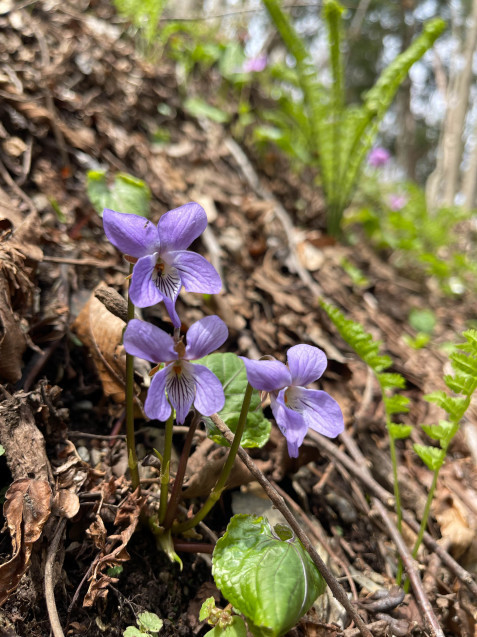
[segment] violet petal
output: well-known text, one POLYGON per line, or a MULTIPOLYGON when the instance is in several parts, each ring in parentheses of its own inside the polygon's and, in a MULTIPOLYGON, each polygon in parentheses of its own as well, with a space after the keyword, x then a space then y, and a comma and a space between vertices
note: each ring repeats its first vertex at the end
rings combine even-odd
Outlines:
POLYGON ((248 381, 252 387, 258 390, 269 392, 279 390, 291 384, 291 375, 286 365, 278 361, 268 361, 270 360, 258 361, 252 360, 245 357, 240 357, 244 362, 246 369, 248 381))
POLYGON ((327 365, 327 358, 323 351, 316 347, 304 344, 300 344, 289 349, 287 353, 287 360, 291 375, 293 385, 304 386, 309 384, 321 377, 325 370, 327 365))
POLYGON ((300 388, 292 388, 287 393, 289 396, 293 391, 293 397, 288 404, 299 409, 302 413, 308 427, 328 437, 333 438, 340 434, 344 429, 344 422, 341 409, 338 404, 330 395, 323 391, 300 388))
POLYGON ((219 275, 213 266, 202 256, 193 252, 183 250, 170 252, 165 257, 179 272, 185 289, 190 292, 214 294, 218 293, 222 288, 222 282, 219 275))
POLYGON ((124 333, 123 341, 126 352, 131 355, 148 360, 154 363, 160 363, 177 359, 177 354, 174 348, 174 341, 172 337, 164 331, 157 327, 147 322, 137 319, 132 319, 128 324, 124 333))
POLYGON ((194 364, 194 375, 196 383, 196 393, 194 405, 198 412, 205 416, 209 416, 221 410, 226 402, 222 385, 218 378, 205 366, 198 364, 194 364))
POLYGON ((103 225, 105 233, 110 242, 123 253, 134 257, 139 258, 159 248, 159 240, 156 226, 145 218, 137 215, 117 212, 110 209, 104 209, 103 214, 103 225))
POLYGON ((187 333, 187 345, 185 355, 186 360, 196 360, 213 352, 224 343, 228 336, 228 330, 224 321, 217 316, 214 315, 203 318, 191 325, 187 333))
POLYGON ((166 382, 169 374, 169 366, 166 366, 165 368, 155 374, 150 385, 144 407, 145 412, 148 417, 152 419, 156 419, 163 422, 167 420, 171 413, 171 407, 165 393, 166 382))
POLYGON ((194 202, 190 202, 178 208, 168 211, 159 219, 158 226, 158 231, 161 242, 161 254, 169 251, 186 249, 205 229, 207 225, 207 217, 203 208, 198 204, 194 202))
POLYGON ((166 388, 170 402, 176 411, 176 420, 178 424, 183 424, 194 399, 196 388, 196 384, 194 374, 194 364, 185 361, 181 361, 176 364, 174 363, 168 366, 169 372, 166 383, 166 388))
POLYGON ((163 295, 156 285, 153 279, 154 268, 156 263, 157 252, 143 257, 138 260, 133 269, 129 293, 132 303, 139 308, 149 307, 163 300, 163 295))
POLYGON ((287 440, 288 452, 291 458, 298 458, 298 450, 302 443, 307 432, 308 427, 302 414, 287 407, 284 402, 284 396, 285 390, 281 390, 276 400, 272 398, 271 403, 271 408, 278 426, 280 430, 287 440))

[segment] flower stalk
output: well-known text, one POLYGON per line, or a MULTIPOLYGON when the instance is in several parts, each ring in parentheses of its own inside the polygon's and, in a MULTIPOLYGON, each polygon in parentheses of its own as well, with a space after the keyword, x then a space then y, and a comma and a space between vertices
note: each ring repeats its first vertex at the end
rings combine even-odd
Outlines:
MULTIPOLYGON (((128 457, 128 465, 130 472, 133 491, 140 488, 140 483, 136 450, 135 442, 134 421, 134 357, 126 352, 126 386, 125 390, 126 406, 126 437, 128 457)), ((134 317, 134 305, 128 295, 128 303, 127 314, 128 324, 134 317)), ((133 266, 130 264, 130 275, 132 272, 133 266)))
POLYGON ((201 509, 190 519, 182 523, 173 526, 173 533, 181 533, 193 528, 200 522, 201 522, 219 499, 225 487, 234 464, 246 423, 253 391, 253 387, 248 382, 247 384, 238 423, 233 442, 232 442, 228 456, 218 480, 213 490, 201 509))

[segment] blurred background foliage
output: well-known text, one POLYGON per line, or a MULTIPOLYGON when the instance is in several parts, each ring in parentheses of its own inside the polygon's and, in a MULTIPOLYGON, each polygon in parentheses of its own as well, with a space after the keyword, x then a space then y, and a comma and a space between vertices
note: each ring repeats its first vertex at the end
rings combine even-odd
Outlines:
MULTIPOLYGON (((275 151, 287 160, 286 168, 323 192, 328 220, 328 232, 352 242, 369 239, 378 250, 388 250, 396 265, 419 264, 423 272, 435 276, 446 294, 462 294, 469 286, 475 288, 476 261, 475 257, 477 156, 477 122, 474 53, 477 43, 477 1, 463 0, 373 0, 305 2, 281 0, 182 0, 178 3, 162 0, 113 0, 127 30, 132 31, 143 54, 155 64, 164 56, 174 59, 182 87, 181 104, 188 115, 223 124, 254 160, 265 165, 275 151), (371 160, 372 147, 386 149, 389 158, 377 165, 371 160), (418 47, 415 40, 423 41, 429 20, 436 32, 418 47), (446 21, 445 31, 439 24, 438 17, 446 21)), ((153 143, 168 143, 168 128, 158 126, 153 143)))

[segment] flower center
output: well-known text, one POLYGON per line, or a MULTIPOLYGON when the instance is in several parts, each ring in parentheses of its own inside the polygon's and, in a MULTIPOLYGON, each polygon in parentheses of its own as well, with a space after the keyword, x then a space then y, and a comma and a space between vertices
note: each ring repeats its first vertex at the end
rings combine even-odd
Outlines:
POLYGON ((182 285, 181 279, 178 270, 174 267, 167 264, 164 260, 157 256, 153 271, 152 272, 152 280, 163 296, 164 296, 171 300, 175 300, 179 292, 182 285))
POLYGON ((289 386, 286 390, 284 394, 284 402, 286 407, 295 411, 300 412, 304 409, 300 403, 299 397, 293 386, 289 386))

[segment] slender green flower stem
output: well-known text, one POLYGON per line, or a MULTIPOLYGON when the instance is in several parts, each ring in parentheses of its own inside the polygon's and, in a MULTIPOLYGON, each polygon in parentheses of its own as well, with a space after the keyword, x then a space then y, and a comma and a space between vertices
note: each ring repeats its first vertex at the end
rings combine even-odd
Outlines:
POLYGON ((160 480, 161 484, 160 496, 159 515, 158 513, 159 524, 162 525, 166 516, 168 497, 168 492, 170 472, 170 464, 172 448, 173 427, 174 417, 174 412, 171 408, 171 414, 166 423, 165 431, 164 448, 162 459, 160 480))
POLYGON ((253 389, 248 382, 245 392, 243 402, 235 435, 226 461, 223 468, 220 476, 212 492, 200 510, 190 519, 173 527, 174 534, 180 533, 195 527, 198 523, 202 521, 219 499, 226 484, 234 464, 246 423, 253 391, 253 389))
POLYGON ((167 529, 171 527, 174 520, 181 495, 181 489, 184 478, 190 451, 195 431, 200 420, 200 416, 196 413, 193 417, 182 450, 176 475, 172 489, 168 506, 163 525, 167 529))
MULTIPOLYGON (((133 490, 140 489, 140 482, 135 442, 134 423, 134 357, 126 353, 126 388, 125 392, 126 404, 126 437, 128 456, 128 465, 130 472, 133 490)), ((128 295, 127 318, 128 322, 134 318, 134 312, 135 308, 128 295)), ((130 274, 131 276, 133 266, 131 263, 130 268, 130 274)))

